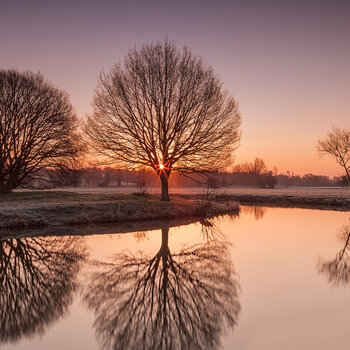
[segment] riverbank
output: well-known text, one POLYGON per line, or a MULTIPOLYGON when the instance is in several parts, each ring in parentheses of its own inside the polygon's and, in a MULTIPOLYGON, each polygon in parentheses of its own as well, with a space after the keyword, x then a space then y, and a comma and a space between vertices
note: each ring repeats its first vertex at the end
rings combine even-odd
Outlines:
POLYGON ((206 201, 203 189, 196 189, 197 193, 183 187, 182 192, 178 188, 175 194, 171 194, 171 203, 160 202, 158 194, 139 195, 130 193, 133 188, 112 188, 108 189, 88 188, 74 188, 63 190, 27 191, 20 191, 0 196, 0 229, 13 228, 44 227, 83 224, 89 224, 136 222, 165 219, 167 220, 181 218, 198 218, 229 213, 238 214, 239 210, 239 204, 246 205, 276 207, 289 207, 344 211, 350 211, 350 192, 342 189, 289 189, 275 190, 225 188, 211 194, 211 201, 206 201))
MULTIPOLYGON (((223 194, 224 195, 216 195, 215 200, 219 202, 235 201, 243 205, 254 205, 276 207, 281 207, 313 209, 344 211, 350 211, 350 197, 318 196, 304 196, 282 195, 261 195, 239 194, 231 194, 227 195, 223 194)), ((196 196, 192 196, 192 198, 196 198, 196 196)))
MULTIPOLYGON (((350 211, 350 196, 346 196, 304 195, 267 194, 257 194, 238 193, 234 194, 215 194, 211 196, 212 200, 216 202, 223 203, 232 201, 236 202, 240 205, 273 207, 292 208, 317 209, 323 210, 346 211, 350 211)), ((199 200, 205 196, 198 194, 183 194, 181 197, 194 200, 199 200)))
POLYGON ((128 222, 189 217, 199 218, 204 217, 210 217, 222 214, 239 214, 239 205, 228 200, 223 203, 205 201, 201 199, 173 196, 170 202, 160 202, 159 196, 153 195, 120 194, 90 193, 79 193, 64 191, 29 191, 27 192, 14 192, 0 197, 0 228, 4 229, 9 228, 57 226, 67 225, 109 223, 128 222))

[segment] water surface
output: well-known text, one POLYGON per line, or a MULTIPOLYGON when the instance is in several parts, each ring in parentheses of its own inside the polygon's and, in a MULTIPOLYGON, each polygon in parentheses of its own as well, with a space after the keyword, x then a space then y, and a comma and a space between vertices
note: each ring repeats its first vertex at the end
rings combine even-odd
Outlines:
POLYGON ((350 290, 348 262, 350 247, 345 228, 349 223, 349 213, 317 210, 255 207, 243 207, 238 217, 227 216, 176 227, 169 227, 162 223, 162 229, 132 232, 119 234, 107 230, 108 234, 77 236, 12 238, 2 239, 0 247, 1 290, 0 295, 0 348, 9 349, 172 349, 300 349, 348 349, 348 326, 350 319, 350 290))

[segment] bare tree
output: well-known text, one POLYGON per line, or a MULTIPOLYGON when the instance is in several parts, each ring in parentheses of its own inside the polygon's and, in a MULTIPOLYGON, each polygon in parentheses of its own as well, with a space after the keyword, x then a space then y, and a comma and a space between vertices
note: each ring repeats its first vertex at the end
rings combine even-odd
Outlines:
POLYGON ((350 185, 350 130, 338 128, 334 127, 331 132, 328 133, 325 138, 318 141, 317 147, 318 151, 321 155, 326 154, 333 156, 338 164, 345 170, 348 185, 350 185))
POLYGON ((77 132, 78 120, 73 110, 67 94, 51 85, 42 75, 29 72, 22 73, 15 70, 0 70, 0 193, 7 193, 18 187, 28 185, 38 173, 42 174, 44 170, 63 169, 67 168, 67 160, 70 165, 72 161, 82 149, 79 136, 77 132))
POLYGON ((13 343, 26 336, 41 334, 54 322, 67 313, 69 306, 72 302, 74 292, 78 286, 76 279, 79 270, 86 257, 86 253, 81 237, 35 237, 37 238, 8 239, 0 239, 0 344, 13 343))
POLYGON ((327 260, 320 258, 318 264, 318 272, 325 275, 329 283, 330 283, 334 286, 344 286, 350 283, 350 226, 345 226, 342 230, 342 238, 345 242, 343 248, 338 252, 333 260, 327 260))
MULTIPOLYGON (((215 239, 215 231, 208 234, 208 242, 185 248, 178 253, 171 254, 168 244, 169 228, 162 229, 162 244, 155 257, 137 256, 126 253, 117 254, 110 263, 101 262, 97 265, 103 270, 93 273, 89 287, 84 294, 84 299, 89 308, 95 312, 96 316, 94 326, 104 349, 168 349, 216 349, 220 347, 220 338, 227 330, 234 327, 240 310, 238 295, 239 287, 238 277, 229 256, 228 243, 215 239)), ((207 226, 206 232, 212 227, 207 226)))
POLYGON ((252 172, 258 175, 267 173, 268 170, 266 165, 263 159, 256 157, 253 163, 251 163, 250 173, 251 172, 252 172))
POLYGON ((263 159, 256 157, 253 162, 249 163, 248 162, 240 164, 236 164, 232 169, 232 172, 239 172, 252 173, 258 175, 267 173, 268 171, 267 167, 263 159))
POLYGON ((107 74, 103 72, 100 77, 93 101, 94 113, 86 120, 85 131, 90 139, 91 147, 110 160, 128 167, 152 167, 160 177, 162 188, 161 200, 169 200, 168 189, 168 180, 172 170, 184 173, 203 172, 215 172, 231 163, 233 152, 237 147, 240 137, 240 118, 235 100, 227 91, 222 88, 222 84, 211 68, 205 64, 201 58, 196 56, 185 46, 181 52, 168 40, 154 44, 144 45, 140 50, 134 49, 127 54, 123 63, 117 65, 107 74))

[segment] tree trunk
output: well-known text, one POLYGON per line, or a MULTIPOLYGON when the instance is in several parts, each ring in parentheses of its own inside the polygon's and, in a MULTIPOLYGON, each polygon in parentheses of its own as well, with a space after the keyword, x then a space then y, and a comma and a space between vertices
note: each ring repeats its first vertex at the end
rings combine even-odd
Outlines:
POLYGON ((349 172, 346 168, 346 174, 348 185, 349 187, 350 185, 350 170, 349 172))
POLYGON ((160 177, 162 189, 161 196, 161 201, 170 201, 168 189, 168 180, 170 175, 170 171, 166 170, 165 171, 161 171, 159 175, 160 177))
POLYGON ((169 250, 168 245, 168 238, 169 228, 164 228, 166 229, 162 229, 162 241, 161 250, 169 250))
POLYGON ((0 194, 6 194, 11 192, 12 190, 12 189, 5 180, 1 179, 0 182, 0 194))

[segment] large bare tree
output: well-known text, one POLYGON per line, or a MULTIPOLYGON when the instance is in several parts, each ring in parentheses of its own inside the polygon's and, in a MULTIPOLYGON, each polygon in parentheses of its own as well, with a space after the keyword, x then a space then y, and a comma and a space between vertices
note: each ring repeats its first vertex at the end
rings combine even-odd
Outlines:
POLYGON ((214 74, 213 69, 205 64, 202 58, 196 56, 185 46, 180 52, 174 44, 166 41, 153 44, 143 45, 141 49, 132 49, 126 56, 123 63, 115 65, 108 74, 103 72, 100 76, 93 101, 93 113, 88 118, 85 125, 85 131, 89 137, 91 146, 111 161, 129 167, 152 167, 160 177, 162 187, 162 200, 169 200, 168 189, 168 180, 172 171, 178 171, 186 174, 196 172, 215 172, 229 165, 240 138, 240 118, 234 98, 224 89, 218 77, 214 74))
POLYGON ((338 164, 345 170, 345 175, 349 186, 350 184, 350 130, 346 129, 336 128, 334 127, 331 132, 328 133, 325 138, 318 141, 317 149, 320 154, 327 154, 333 156, 338 164))
POLYGON ((44 170, 55 170, 64 171, 82 149, 77 131, 78 121, 67 94, 51 85, 42 75, 29 72, 20 72, 13 70, 0 70, 0 193, 10 192, 17 187, 28 185, 34 179, 37 174, 42 174, 44 170))
POLYGON ((73 296, 78 287, 77 274, 86 258, 86 253, 83 239, 79 237, 39 237, 18 239, 14 238, 8 238, 0 239, 0 346, 9 343, 14 343, 25 337, 36 335, 42 335, 52 323, 68 313, 68 309, 73 300, 73 296))
POLYGON ((218 234, 208 225, 203 233, 208 238, 208 242, 181 249, 179 253, 171 253, 168 245, 169 228, 162 229, 162 241, 160 249, 155 256, 133 255, 129 253, 116 254, 111 262, 96 262, 97 271, 92 274, 88 289, 84 293, 84 300, 88 307, 96 313, 94 325, 103 350, 131 349, 164 350, 189 349, 193 350, 206 349, 219 349, 221 344, 221 337, 235 326, 240 311, 239 292, 239 280, 229 255, 228 242, 215 239, 218 234))

